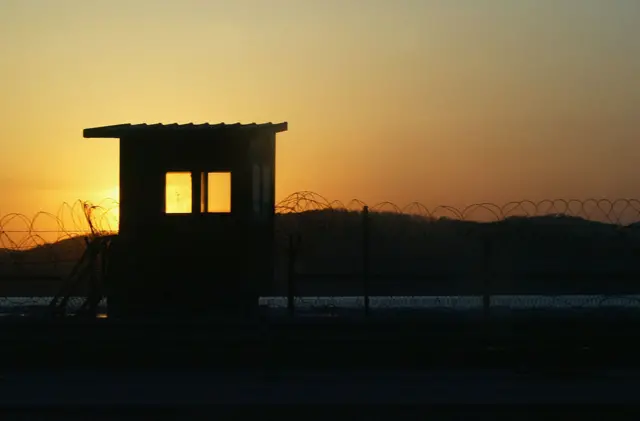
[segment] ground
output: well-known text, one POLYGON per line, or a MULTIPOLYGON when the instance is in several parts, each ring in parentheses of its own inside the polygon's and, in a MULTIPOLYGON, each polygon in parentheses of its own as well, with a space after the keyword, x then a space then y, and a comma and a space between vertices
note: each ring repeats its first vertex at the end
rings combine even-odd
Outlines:
POLYGON ((640 374, 637 370, 601 371, 575 377, 544 375, 498 370, 460 370, 450 369, 434 371, 363 371, 357 372, 307 371, 237 372, 227 373, 203 371, 108 372, 92 371, 5 372, 0 382, 0 406, 94 405, 115 408, 127 405, 150 407, 184 407, 213 404, 330 403, 529 403, 637 403, 636 387, 640 374))

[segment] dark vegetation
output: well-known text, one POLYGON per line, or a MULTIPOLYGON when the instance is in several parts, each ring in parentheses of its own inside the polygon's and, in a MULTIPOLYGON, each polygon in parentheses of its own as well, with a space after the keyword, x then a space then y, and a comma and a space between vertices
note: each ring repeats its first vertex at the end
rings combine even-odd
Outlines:
MULTIPOLYGON (((566 216, 514 217, 491 223, 483 223, 442 218, 434 219, 416 215, 372 212, 369 216, 369 262, 368 269, 374 294, 378 294, 475 293, 485 287, 484 279, 490 277, 492 292, 530 293, 587 292, 619 293, 634 292, 640 270, 637 257, 640 252, 640 230, 637 225, 621 226, 566 216)), ((292 237, 296 250, 295 265, 300 294, 310 293, 346 295, 357 294, 362 284, 363 258, 365 251, 363 213, 337 210, 324 210, 276 215, 276 280, 275 293, 285 293, 290 241, 292 237)), ((78 237, 24 251, 0 250, 1 295, 11 295, 12 284, 24 285, 28 277, 65 278, 86 248, 84 238, 78 237)))

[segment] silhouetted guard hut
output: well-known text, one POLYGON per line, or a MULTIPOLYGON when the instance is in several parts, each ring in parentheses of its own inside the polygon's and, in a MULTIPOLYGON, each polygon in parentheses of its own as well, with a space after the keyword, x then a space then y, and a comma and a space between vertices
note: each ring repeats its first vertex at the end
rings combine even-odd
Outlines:
POLYGON ((259 292, 273 280, 273 257, 275 189, 275 134, 288 130, 285 122, 277 124, 125 124, 84 129, 84 138, 120 138, 120 218, 119 235, 112 254, 107 287, 109 317, 159 316, 182 317, 221 315, 251 315, 257 310, 259 292))

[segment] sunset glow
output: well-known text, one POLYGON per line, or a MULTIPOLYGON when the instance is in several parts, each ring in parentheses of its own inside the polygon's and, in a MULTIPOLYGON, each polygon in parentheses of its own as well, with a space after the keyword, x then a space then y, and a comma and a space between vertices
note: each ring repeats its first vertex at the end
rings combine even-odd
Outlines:
MULTIPOLYGON (((150 0, 98 2, 74 0, 43 2, 0 1, 0 45, 5 65, 0 66, 0 192, 0 214, 15 212, 31 215, 40 210, 55 212, 64 201, 89 200, 96 203, 109 196, 118 196, 119 149, 116 139, 82 139, 83 128, 123 123, 289 122, 289 131, 278 136, 276 200, 300 190, 315 191, 333 200, 349 201, 355 197, 369 203, 389 201, 404 205, 417 200, 429 206, 548 198, 639 197, 637 164, 640 153, 640 81, 640 2, 621 0, 459 0, 358 0, 342 1, 270 0, 195 0, 156 2, 150 0)), ((186 186, 171 184, 168 204, 181 212, 189 208, 186 186)), ((213 189, 211 209, 228 210, 228 190, 213 189)))
POLYGON ((119 200, 119 186, 115 186, 105 191, 105 197, 106 199, 110 199, 116 202, 120 201, 119 200))

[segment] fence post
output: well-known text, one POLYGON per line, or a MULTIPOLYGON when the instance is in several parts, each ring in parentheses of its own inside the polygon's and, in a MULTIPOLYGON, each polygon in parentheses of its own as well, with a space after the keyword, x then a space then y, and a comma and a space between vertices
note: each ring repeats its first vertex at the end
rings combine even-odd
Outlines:
POLYGON ((363 282, 363 290, 364 302, 365 316, 369 316, 370 310, 370 301, 369 268, 369 258, 370 236, 370 230, 369 207, 365 205, 363 208, 363 235, 362 239, 363 243, 363 266, 362 270, 363 282))
POLYGON ((486 322, 488 323, 490 315, 491 303, 491 296, 492 258, 492 244, 491 239, 486 235, 484 239, 483 270, 483 314, 486 322))
POLYGON ((295 278, 296 246, 293 234, 290 234, 289 239, 289 257, 288 261, 287 294, 287 308, 290 316, 293 317, 295 314, 295 278))
POLYGON ((97 305, 99 301, 98 297, 101 289, 99 284, 100 280, 98 273, 99 266, 98 261, 101 257, 101 237, 94 237, 92 246, 96 249, 95 250, 91 257, 90 264, 90 280, 91 284, 88 295, 88 309, 92 317, 97 317, 97 305))

